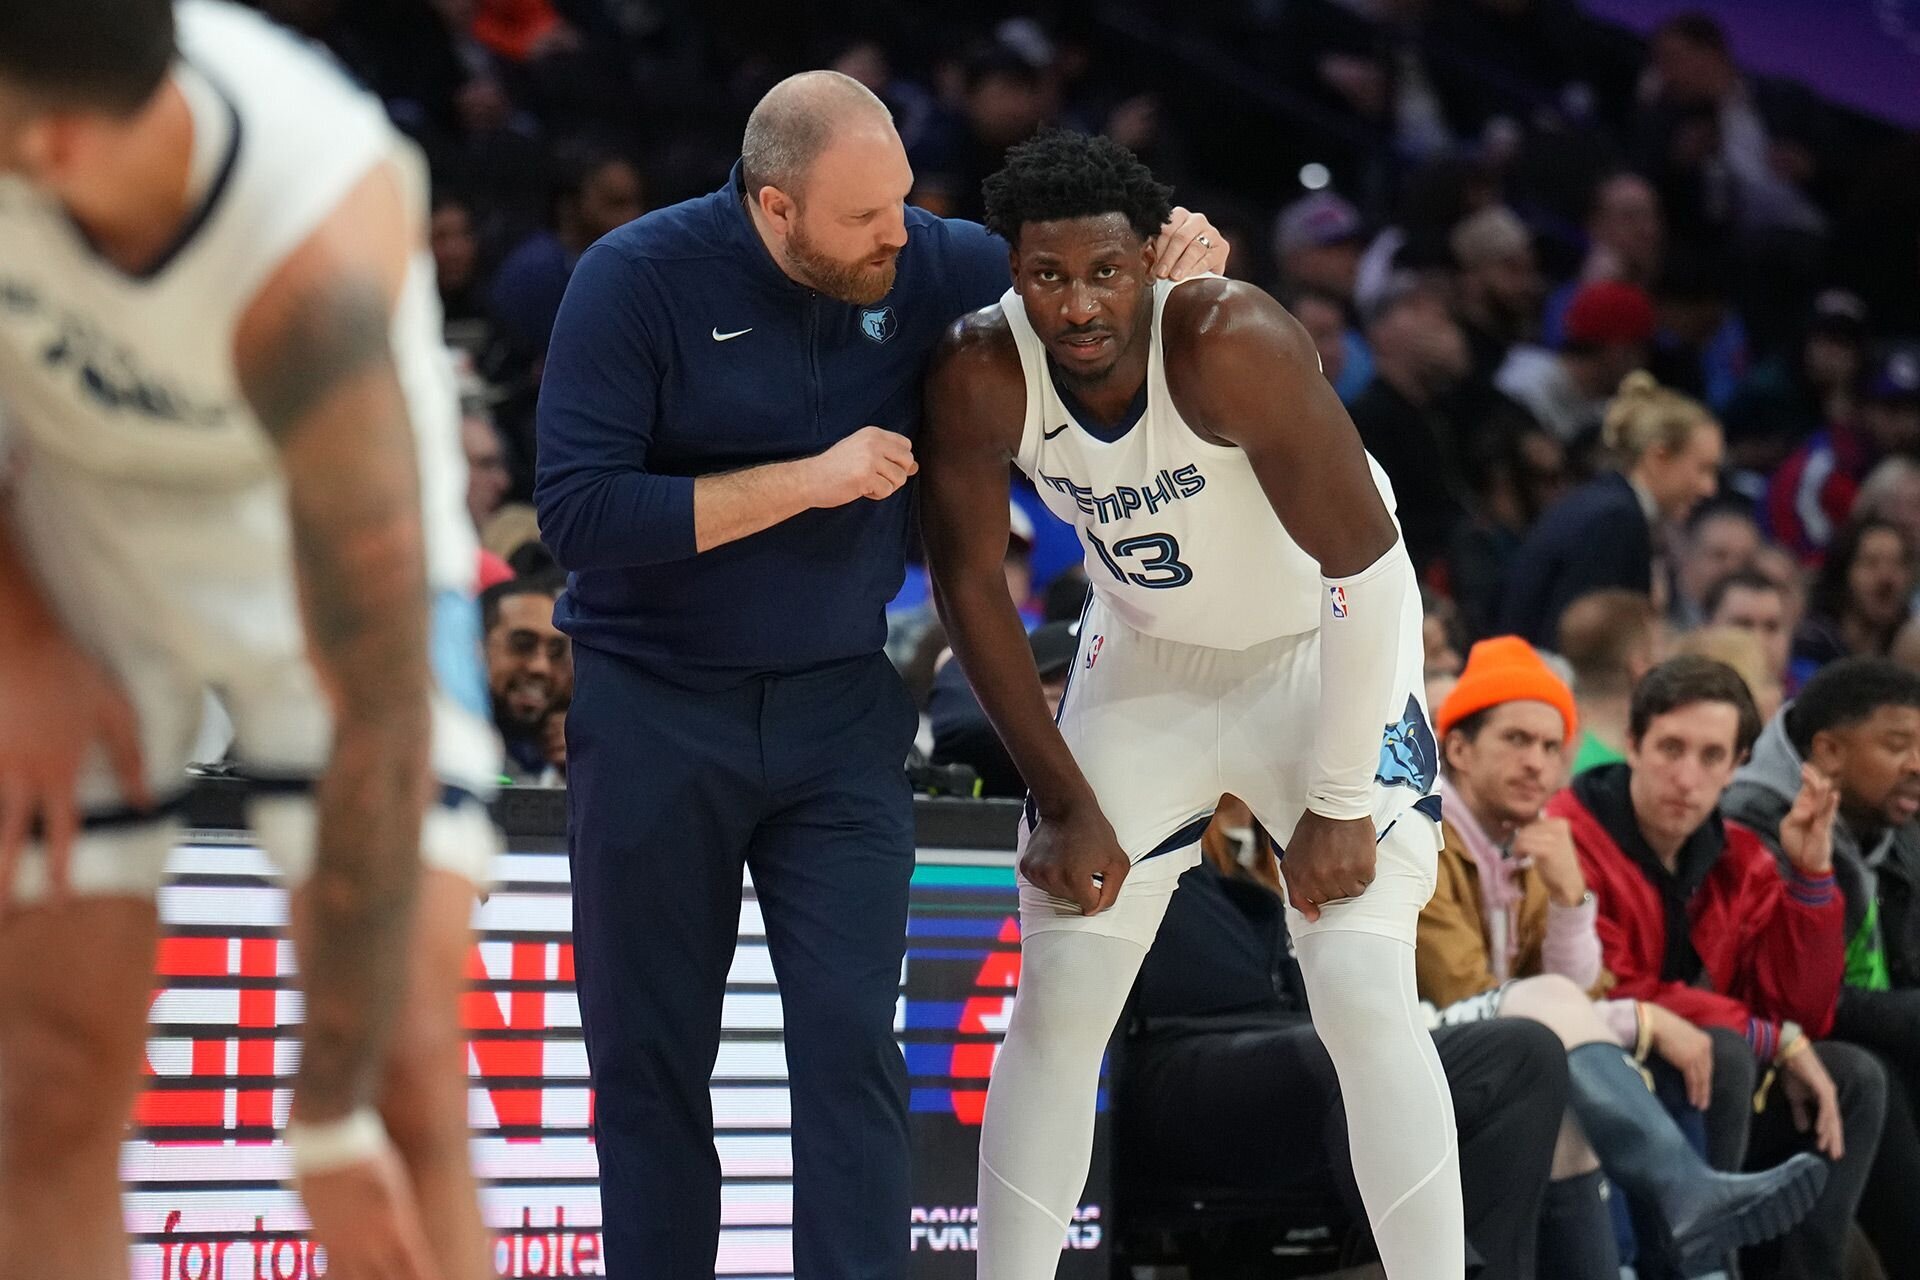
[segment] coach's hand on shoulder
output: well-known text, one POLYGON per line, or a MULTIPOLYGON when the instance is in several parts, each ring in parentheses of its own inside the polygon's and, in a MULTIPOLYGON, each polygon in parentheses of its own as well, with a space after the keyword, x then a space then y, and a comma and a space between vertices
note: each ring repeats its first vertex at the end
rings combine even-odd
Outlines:
POLYGON ((1344 820, 1328 818, 1310 810, 1305 812, 1286 846, 1280 864, 1289 902, 1310 921, 1318 919, 1321 907, 1328 902, 1359 897, 1374 879, 1376 862, 1376 835, 1370 818, 1344 820))
POLYGON ((1086 803, 1057 818, 1042 818, 1020 860, 1019 871, 1029 882, 1052 897, 1074 903, 1084 915, 1095 915, 1114 903, 1131 865, 1111 826, 1096 804, 1086 803))
POLYGON ((803 462, 809 472, 809 492, 814 508, 834 508, 865 498, 878 500, 891 496, 919 469, 908 438, 880 427, 868 425, 841 440, 824 452, 803 462))
POLYGON ((133 710, 112 676, 58 627, 49 625, 13 631, 0 646, 0 903, 8 900, 19 857, 37 825, 46 845, 50 891, 56 898, 66 892, 71 849, 81 826, 76 783, 95 744, 103 749, 127 803, 139 809, 152 805, 141 760, 137 721, 133 710))
POLYGON ((314 1241, 327 1250, 327 1274, 345 1280, 442 1280, 433 1261, 405 1170, 396 1152, 389 1146, 375 1157, 322 1172, 300 1175, 295 1182, 312 1222, 314 1241))
POLYGON ((1222 232, 1203 214, 1176 206, 1153 243, 1154 258, 1153 273, 1156 277, 1179 280, 1207 273, 1224 274, 1232 247, 1222 232))

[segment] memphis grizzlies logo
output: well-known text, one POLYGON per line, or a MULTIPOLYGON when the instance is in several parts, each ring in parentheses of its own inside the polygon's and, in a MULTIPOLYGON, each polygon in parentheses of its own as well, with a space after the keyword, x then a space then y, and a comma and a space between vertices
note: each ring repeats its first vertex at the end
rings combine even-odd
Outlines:
POLYGON ((1405 787, 1424 797, 1437 781, 1437 744, 1418 701, 1410 694, 1400 721, 1386 726, 1376 779, 1382 785, 1405 787))
POLYGON ((861 327, 864 334, 875 343, 883 344, 892 338, 897 330, 897 318, 891 306, 865 310, 861 317, 861 327))

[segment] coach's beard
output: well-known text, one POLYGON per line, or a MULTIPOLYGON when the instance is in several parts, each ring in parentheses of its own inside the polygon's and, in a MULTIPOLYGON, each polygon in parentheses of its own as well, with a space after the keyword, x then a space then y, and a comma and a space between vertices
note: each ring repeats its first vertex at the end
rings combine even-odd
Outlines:
POLYGON ((896 276, 897 254, 890 255, 884 265, 874 266, 871 259, 862 259, 849 263, 830 257, 818 249, 796 226, 786 239, 786 259, 792 273, 811 289, 847 303, 864 306, 877 303, 891 291, 896 276))

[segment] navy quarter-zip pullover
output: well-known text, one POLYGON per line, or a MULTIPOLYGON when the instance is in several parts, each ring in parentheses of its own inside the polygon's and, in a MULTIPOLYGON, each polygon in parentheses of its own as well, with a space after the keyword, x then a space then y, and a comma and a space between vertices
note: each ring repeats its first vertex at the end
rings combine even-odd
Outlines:
POLYGON ((800 671, 882 650, 885 606, 903 583, 910 492, 805 513, 746 538, 695 554, 694 477, 817 454, 868 424, 914 438, 921 418, 924 368, 941 333, 957 316, 997 301, 1008 284, 1007 246, 981 227, 909 209, 892 292, 871 307, 842 303, 795 282, 778 267, 752 225, 737 164, 726 188, 650 213, 604 237, 580 258, 555 324, 539 402, 536 499, 543 538, 572 577, 554 620, 579 643, 700 683, 800 671))

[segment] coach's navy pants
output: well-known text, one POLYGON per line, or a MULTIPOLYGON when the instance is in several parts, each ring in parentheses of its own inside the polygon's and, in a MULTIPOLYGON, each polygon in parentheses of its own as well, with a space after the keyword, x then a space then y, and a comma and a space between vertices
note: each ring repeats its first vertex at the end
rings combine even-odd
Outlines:
POLYGON ((917 721, 892 665, 880 654, 804 675, 759 678, 715 692, 683 689, 623 659, 577 647, 575 693, 567 723, 576 964, 585 1037, 594 1085, 607 1275, 615 1280, 710 1280, 719 1236, 722 1170, 714 1145, 708 1080, 716 1058, 725 985, 737 935, 743 864, 751 871, 783 1004, 792 1111, 794 1267, 797 1280, 902 1280, 906 1270, 910 1192, 905 1069, 893 1032, 914 853, 911 800, 903 768, 917 721))

